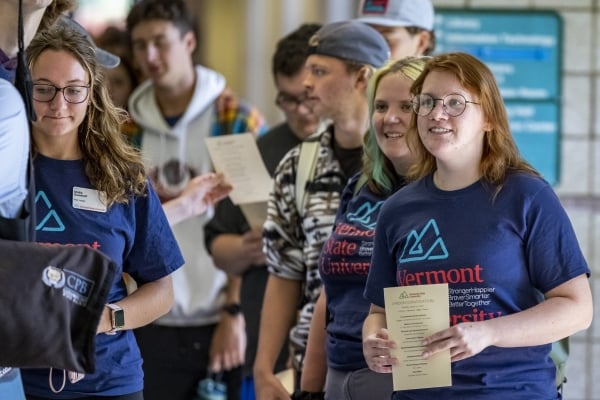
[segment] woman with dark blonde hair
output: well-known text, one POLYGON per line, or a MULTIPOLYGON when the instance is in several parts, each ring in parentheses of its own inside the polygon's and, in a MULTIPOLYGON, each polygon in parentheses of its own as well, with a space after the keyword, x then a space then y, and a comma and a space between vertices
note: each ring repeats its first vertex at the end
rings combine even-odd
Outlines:
POLYGON ((376 227, 372 262, 364 295, 372 304, 363 328, 363 352, 369 367, 376 372, 391 372, 393 366, 404 368, 394 350, 397 346, 387 329, 383 288, 446 283, 451 297, 449 312, 450 327, 423 338, 421 358, 428 359, 446 350, 450 354, 452 386, 396 391, 391 399, 463 398, 468 399, 561 399, 555 383, 555 367, 550 357, 551 343, 589 327, 593 313, 591 292, 587 277, 590 273, 567 215, 551 187, 520 155, 511 134, 500 91, 489 68, 476 58, 464 53, 449 53, 433 57, 411 89, 415 114, 408 133, 409 146, 415 153, 416 161, 407 174, 412 182, 391 196, 382 207, 376 227))
POLYGON ((120 132, 122 112, 111 103, 93 48, 85 36, 66 27, 56 27, 38 34, 30 44, 27 54, 33 82, 33 98, 37 120, 32 123, 32 140, 37 202, 37 242, 49 244, 67 244, 89 246, 99 250, 112 259, 120 270, 132 276, 140 287, 129 295, 120 274, 110 290, 107 303, 97 328, 95 372, 87 375, 44 369, 22 369, 25 391, 29 399, 45 399, 60 398, 87 399, 97 395, 108 399, 131 400, 142 399, 143 378, 140 355, 132 330, 152 321, 169 310, 173 299, 171 273, 183 264, 183 260, 157 196, 148 181, 139 153, 125 142, 120 132))

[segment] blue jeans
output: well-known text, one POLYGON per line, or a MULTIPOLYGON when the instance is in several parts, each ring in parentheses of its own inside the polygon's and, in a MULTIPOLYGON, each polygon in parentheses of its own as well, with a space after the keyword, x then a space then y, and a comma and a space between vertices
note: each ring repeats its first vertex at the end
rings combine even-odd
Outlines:
POLYGON ((25 400, 25 396, 22 384, 20 373, 18 369, 12 369, 0 377, 0 399, 25 400))

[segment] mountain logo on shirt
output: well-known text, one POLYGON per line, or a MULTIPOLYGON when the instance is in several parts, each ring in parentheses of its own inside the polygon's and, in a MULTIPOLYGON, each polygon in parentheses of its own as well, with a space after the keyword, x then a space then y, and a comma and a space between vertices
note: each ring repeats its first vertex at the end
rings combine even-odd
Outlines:
POLYGON ((379 201, 375 203, 366 202, 362 205, 354 212, 348 213, 347 218, 348 222, 355 222, 370 230, 375 228, 377 215, 375 212, 380 208, 384 201, 379 201))
POLYGON ((405 246, 399 259, 400 263, 428 260, 440 260, 448 258, 448 252, 445 244, 440 234, 440 231, 434 219, 430 219, 420 233, 413 229, 408 235, 405 246))
POLYGON ((48 210, 47 214, 43 217, 36 227, 36 231, 40 231, 61 232, 65 230, 65 226, 61 219, 54 209, 53 209, 52 205, 44 191, 40 190, 37 194, 35 200, 36 206, 39 201, 43 201, 45 206, 48 210))

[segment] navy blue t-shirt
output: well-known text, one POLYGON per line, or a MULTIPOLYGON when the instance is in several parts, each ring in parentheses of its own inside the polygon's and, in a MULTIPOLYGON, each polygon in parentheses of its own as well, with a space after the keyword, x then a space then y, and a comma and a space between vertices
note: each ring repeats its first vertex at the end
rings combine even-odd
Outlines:
MULTIPOLYGON (((148 196, 133 197, 128 204, 114 204, 105 211, 84 196, 93 196, 92 186, 83 169, 82 161, 55 160, 38 154, 34 159, 36 191, 36 209, 37 215, 36 238, 39 243, 51 243, 86 245, 101 251, 115 261, 120 272, 128 272, 139 285, 165 277, 183 265, 184 261, 157 196, 148 181, 148 196)), ((51 393, 48 381, 49 369, 23 369, 22 374, 26 393, 33 396, 67 399, 92 394, 103 396, 122 395, 141 391, 143 387, 142 359, 132 331, 126 330, 113 335, 100 334, 96 336, 96 371, 92 374, 86 374, 84 379, 74 384, 67 383, 64 390, 58 394, 51 393)), ((108 302, 117 302, 127 295, 126 285, 118 272, 109 294, 108 302)), ((54 388, 60 387, 62 380, 62 370, 54 371, 54 388)))
MULTIPOLYGON (((590 273, 569 220, 552 188, 540 178, 523 174, 508 175, 501 191, 493 199, 493 189, 479 182, 461 190, 443 191, 436 188, 430 176, 402 188, 383 205, 377 224, 372 264, 365 291, 365 297, 378 306, 384 306, 383 288, 388 287, 440 283, 449 283, 450 324, 491 319, 525 310, 543 301, 544 293, 577 276, 590 273)), ((554 365, 549 356, 551 345, 513 348, 489 347, 477 355, 452 364, 452 387, 395 392, 393 399, 426 399, 441 398, 501 400, 510 399, 557 399, 554 365)))
POLYGON ((362 349, 362 324, 368 313, 370 304, 363 296, 366 279, 370 268, 376 220, 385 197, 373 194, 365 184, 355 196, 355 189, 360 174, 356 174, 349 182, 342 194, 332 233, 323 247, 319 262, 319 271, 326 295, 329 318, 327 325, 327 348, 328 366, 336 370, 348 371, 367 368, 362 349))

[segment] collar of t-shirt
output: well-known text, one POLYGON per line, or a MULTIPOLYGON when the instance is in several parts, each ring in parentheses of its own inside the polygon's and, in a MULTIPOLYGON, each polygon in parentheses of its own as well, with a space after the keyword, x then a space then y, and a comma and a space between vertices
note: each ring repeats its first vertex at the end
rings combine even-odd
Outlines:
POLYGON ((181 117, 181 115, 176 115, 178 116, 166 116, 164 117, 166 122, 169 127, 173 128, 179 120, 181 117))
POLYGON ((355 148, 351 149, 347 149, 341 148, 337 142, 333 139, 333 147, 334 155, 340 164, 340 166, 346 177, 351 177, 359 171, 362 165, 362 147, 355 148))

